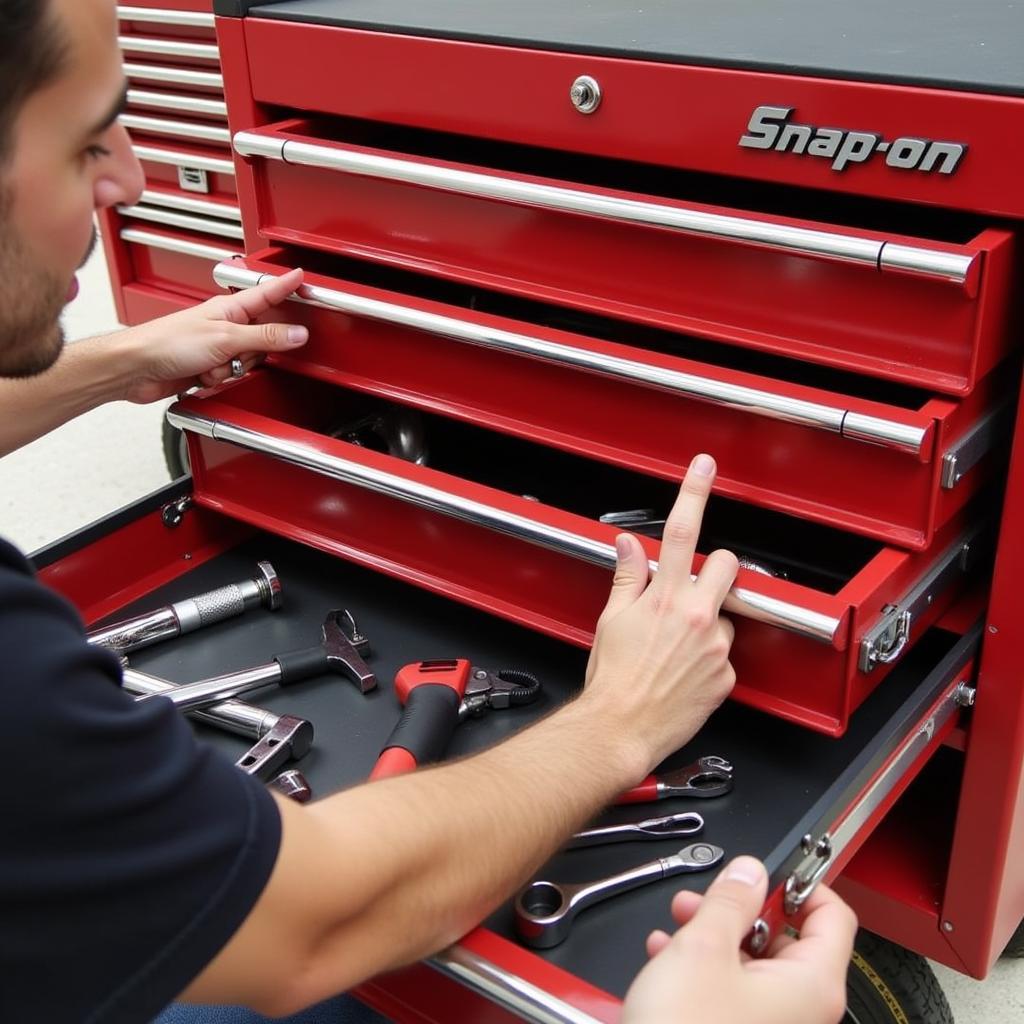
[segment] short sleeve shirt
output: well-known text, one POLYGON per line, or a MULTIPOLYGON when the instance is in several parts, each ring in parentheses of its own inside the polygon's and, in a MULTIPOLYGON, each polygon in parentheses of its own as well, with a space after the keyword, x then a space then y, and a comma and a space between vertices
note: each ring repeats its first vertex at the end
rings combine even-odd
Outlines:
POLYGON ((0 1021, 16 1024, 138 1024, 149 1021, 203 970, 244 921, 269 879, 280 844, 280 817, 266 788, 195 738, 183 717, 165 700, 137 702, 120 688, 121 672, 116 657, 85 642, 83 626, 72 606, 36 580, 27 562, 12 546, 0 540, 0 746, 5 774, 0 789, 0 1021))

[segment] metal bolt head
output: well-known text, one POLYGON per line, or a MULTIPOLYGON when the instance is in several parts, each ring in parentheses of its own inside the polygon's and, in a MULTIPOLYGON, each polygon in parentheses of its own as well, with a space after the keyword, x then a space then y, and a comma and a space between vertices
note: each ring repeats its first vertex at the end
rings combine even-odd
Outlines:
POLYGON ((768 924, 762 919, 758 917, 753 926, 749 944, 750 951, 754 954, 760 954, 767 948, 770 938, 770 930, 768 924))
POLYGON ((257 565, 257 573, 255 580, 264 605, 271 610, 276 610, 280 608, 283 602, 281 582, 271 563, 267 561, 259 561, 257 565))
POLYGON ((954 928, 953 923, 947 920, 943 922, 942 927, 944 931, 948 933, 953 932, 954 928))
POLYGON ((593 78, 585 75, 577 78, 572 84, 570 91, 570 100, 578 112, 586 114, 593 113, 600 105, 602 97, 600 84, 593 78))

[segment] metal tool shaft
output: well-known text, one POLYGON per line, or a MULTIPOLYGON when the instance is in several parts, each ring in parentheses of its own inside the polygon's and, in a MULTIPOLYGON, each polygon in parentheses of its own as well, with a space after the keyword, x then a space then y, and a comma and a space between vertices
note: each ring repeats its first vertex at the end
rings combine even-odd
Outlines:
MULTIPOLYGON (((234 734, 258 740, 271 731, 282 716, 242 701, 228 700, 204 710, 194 709, 189 712, 190 717, 216 728, 228 731, 234 734)), ((125 668, 123 676, 124 690, 136 696, 145 696, 170 693, 179 689, 178 685, 132 668, 125 668)))
POLYGON ((162 694, 169 699, 183 712, 218 704, 255 689, 282 681, 282 671, 280 665, 275 661, 260 666, 176 687, 162 694))
POLYGON ((281 588, 279 579, 270 562, 260 561, 254 577, 223 586, 87 633, 88 642, 122 653, 127 653, 198 629, 237 615, 263 604, 273 611, 281 606, 281 588))

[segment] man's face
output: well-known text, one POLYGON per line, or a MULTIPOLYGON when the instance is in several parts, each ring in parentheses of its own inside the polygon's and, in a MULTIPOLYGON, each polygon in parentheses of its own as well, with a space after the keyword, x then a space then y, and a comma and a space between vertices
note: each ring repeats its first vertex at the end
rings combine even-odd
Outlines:
POLYGON ((62 70, 54 80, 27 98, 14 123, 10 159, 0 167, 0 376, 25 376, 45 371, 58 357, 64 340, 58 317, 78 289, 74 273, 85 260, 95 240, 94 209, 136 201, 143 187, 143 174, 124 130, 115 120, 123 102, 125 86, 117 42, 114 0, 45 0, 63 36, 68 55, 62 70))

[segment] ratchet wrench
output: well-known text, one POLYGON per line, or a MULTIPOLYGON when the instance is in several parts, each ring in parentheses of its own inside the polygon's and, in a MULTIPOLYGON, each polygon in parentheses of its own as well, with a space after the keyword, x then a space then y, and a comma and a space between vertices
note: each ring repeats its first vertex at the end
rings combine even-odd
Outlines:
POLYGON ((615 875, 589 882, 573 884, 560 884, 543 880, 534 881, 517 895, 514 906, 516 930, 524 943, 532 948, 550 948, 562 942, 568 935, 577 914, 593 905, 644 885, 679 874, 703 871, 719 863, 724 857, 723 848, 700 842, 683 848, 676 854, 645 863, 615 875))

